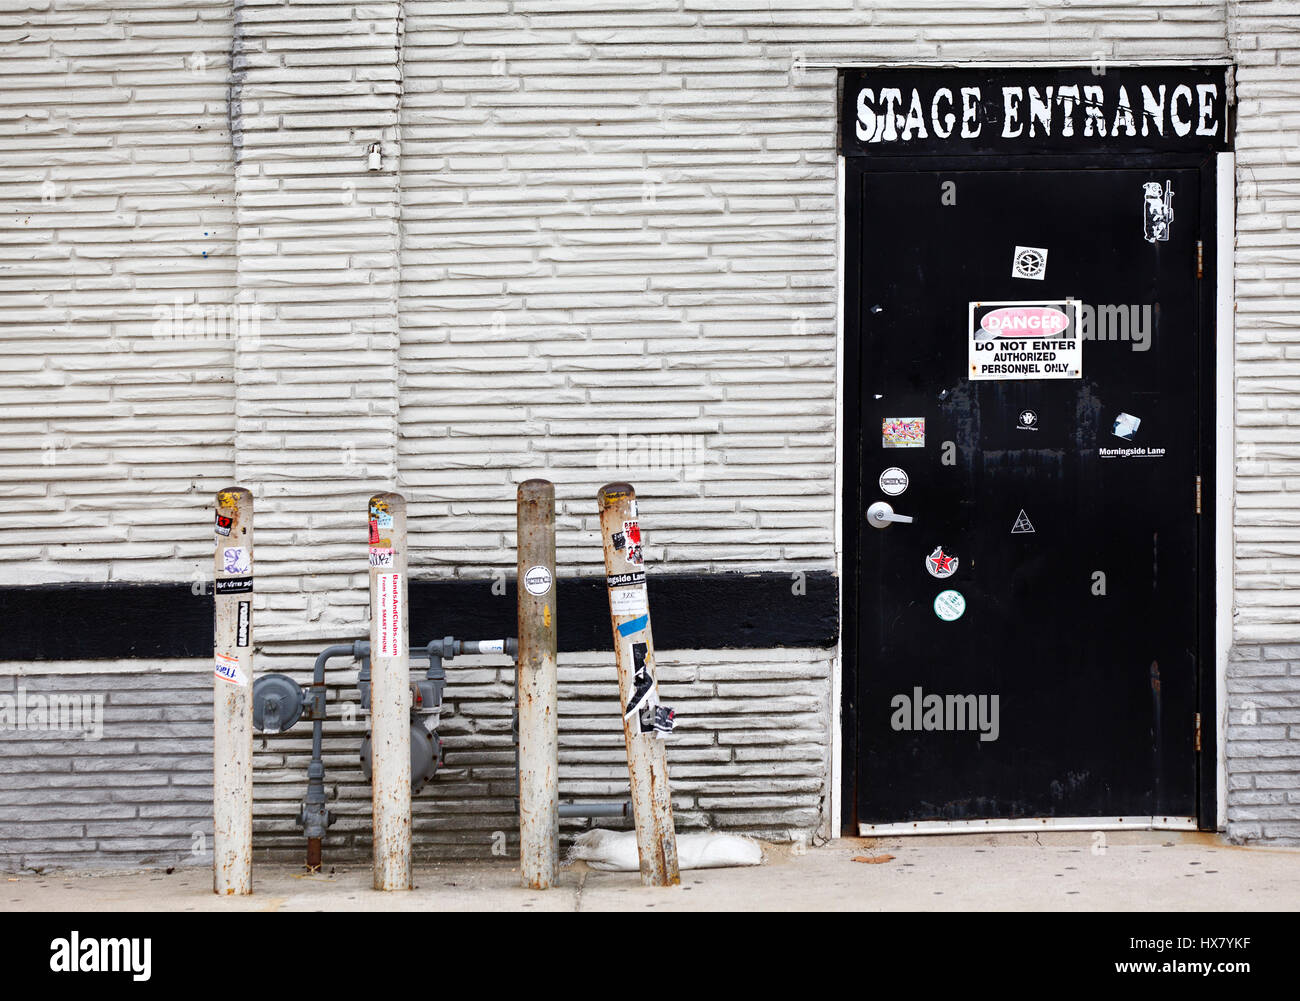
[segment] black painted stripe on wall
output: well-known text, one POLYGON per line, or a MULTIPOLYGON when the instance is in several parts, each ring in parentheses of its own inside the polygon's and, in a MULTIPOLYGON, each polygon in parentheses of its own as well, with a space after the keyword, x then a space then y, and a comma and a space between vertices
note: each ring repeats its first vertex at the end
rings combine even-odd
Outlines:
MULTIPOLYGON (((52 660, 209 657, 212 652, 213 603, 211 595, 195 595, 189 584, 73 584, 0 588, 0 660, 52 660)), ((838 635, 838 585, 831 571, 809 571, 799 580, 788 573, 648 574, 654 636, 659 650, 692 649, 802 647, 833 647, 838 635)), ((515 582, 507 582, 504 594, 492 594, 492 580, 411 580, 411 643, 449 635, 470 640, 516 635, 515 582)), ((604 650, 613 648, 604 577, 562 578, 557 585, 559 644, 562 651, 604 650)), ((369 624, 359 620, 354 638, 363 638, 369 624)))

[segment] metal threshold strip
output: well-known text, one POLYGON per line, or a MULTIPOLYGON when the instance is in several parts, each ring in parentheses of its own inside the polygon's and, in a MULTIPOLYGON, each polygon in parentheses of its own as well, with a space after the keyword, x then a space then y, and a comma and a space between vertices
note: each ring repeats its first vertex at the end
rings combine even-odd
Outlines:
POLYGON ((1131 816, 1127 817, 1096 817, 988 819, 943 821, 939 820, 875 824, 859 823, 859 835, 864 837, 938 834, 975 833, 990 831, 1019 833, 1047 830, 1063 831, 1134 830, 1197 830, 1197 822, 1195 817, 1161 816, 1131 816))

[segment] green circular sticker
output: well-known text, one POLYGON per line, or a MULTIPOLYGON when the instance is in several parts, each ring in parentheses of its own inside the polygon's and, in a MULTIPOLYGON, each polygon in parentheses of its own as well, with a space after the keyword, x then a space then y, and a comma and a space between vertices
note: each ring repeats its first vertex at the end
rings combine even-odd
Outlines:
POLYGON ((945 590, 936 596, 933 607, 936 615, 944 621, 954 621, 962 616, 966 607, 966 601, 960 592, 955 590, 945 590))

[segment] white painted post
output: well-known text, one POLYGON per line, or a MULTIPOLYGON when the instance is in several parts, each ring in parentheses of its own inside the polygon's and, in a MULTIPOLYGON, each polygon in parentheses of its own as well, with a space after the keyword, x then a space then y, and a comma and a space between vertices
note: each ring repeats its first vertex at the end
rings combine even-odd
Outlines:
POLYGON ((558 828, 557 621, 556 617, 554 485, 547 480, 533 479, 520 484, 517 494, 517 599, 520 864, 522 886, 543 890, 555 884, 558 865, 558 828))
POLYGON ((642 884, 664 886, 680 884, 680 878, 665 746, 653 724, 658 695, 639 522, 634 488, 628 483, 611 483, 597 493, 614 643, 621 696, 620 715, 627 709, 637 689, 638 677, 649 684, 648 709, 624 715, 623 721, 642 884))
POLYGON ((369 501, 370 627, 371 690, 370 699, 372 763, 373 885, 376 890, 408 890, 412 887, 411 848, 410 678, 409 673, 407 581, 406 504, 403 497, 393 492, 374 496, 369 501))
POLYGON ((252 700, 253 650, 252 608, 253 590, 253 503, 250 491, 232 486, 216 493, 214 576, 214 794, 213 880, 214 892, 221 895, 244 895, 252 893, 253 704, 252 700))

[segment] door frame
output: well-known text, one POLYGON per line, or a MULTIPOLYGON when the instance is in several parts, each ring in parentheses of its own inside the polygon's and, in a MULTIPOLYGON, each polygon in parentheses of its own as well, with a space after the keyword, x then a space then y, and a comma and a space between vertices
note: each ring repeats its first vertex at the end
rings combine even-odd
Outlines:
POLYGON ((1105 153, 974 154, 951 156, 838 157, 838 330, 836 527, 841 616, 839 663, 832 694, 840 725, 832 727, 831 824, 850 837, 860 835, 857 818, 859 634, 858 607, 862 496, 859 328, 856 305, 860 297, 861 225, 852 225, 862 217, 860 174, 875 171, 1174 168, 1195 169, 1199 172, 1202 263, 1198 302, 1202 335, 1195 363, 1198 383, 1197 439, 1201 505, 1197 526, 1198 561, 1196 702, 1201 724, 1201 746, 1195 757, 1197 815, 1193 823, 1184 818, 1134 817, 948 821, 874 825, 871 833, 893 835, 997 830, 1226 829, 1226 670, 1231 642, 1232 576, 1233 450, 1235 415, 1233 364, 1233 248, 1235 241, 1235 164, 1232 152, 1141 154, 1105 153))

